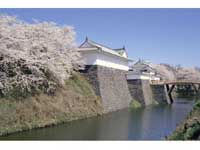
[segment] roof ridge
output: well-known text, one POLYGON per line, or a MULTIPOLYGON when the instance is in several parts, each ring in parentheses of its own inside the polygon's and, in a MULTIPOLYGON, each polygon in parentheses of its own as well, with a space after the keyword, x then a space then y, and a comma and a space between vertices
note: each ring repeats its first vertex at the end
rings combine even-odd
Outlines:
POLYGON ((142 63, 154 69, 154 67, 152 65, 154 64, 152 62, 145 60, 140 59, 134 64, 141 63, 142 63))
POLYGON ((116 51, 117 50, 124 50, 124 47, 120 48, 114 48, 114 49, 107 46, 103 44, 99 43, 96 42, 87 38, 87 41, 90 42, 91 42, 98 45, 109 49, 112 50, 116 51))
POLYGON ((122 48, 116 48, 112 50, 117 50, 115 51, 120 50, 125 50, 122 48))
POLYGON ((88 39, 88 42, 91 42, 102 47, 109 48, 107 49, 113 50, 113 49, 109 47, 102 44, 96 42, 92 40, 88 39))

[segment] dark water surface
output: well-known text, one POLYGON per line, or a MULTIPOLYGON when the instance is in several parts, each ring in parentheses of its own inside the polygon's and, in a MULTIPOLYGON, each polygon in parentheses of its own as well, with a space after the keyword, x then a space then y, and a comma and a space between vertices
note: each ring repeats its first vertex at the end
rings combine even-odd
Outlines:
POLYGON ((169 135, 176 127, 176 124, 181 122, 186 116, 192 108, 193 102, 182 99, 178 99, 173 105, 155 106, 141 108, 134 110, 125 109, 105 115, 82 120, 75 121, 51 127, 36 129, 28 131, 15 133, 4 137, 0 137, 0 140, 163 140, 165 136, 169 135))

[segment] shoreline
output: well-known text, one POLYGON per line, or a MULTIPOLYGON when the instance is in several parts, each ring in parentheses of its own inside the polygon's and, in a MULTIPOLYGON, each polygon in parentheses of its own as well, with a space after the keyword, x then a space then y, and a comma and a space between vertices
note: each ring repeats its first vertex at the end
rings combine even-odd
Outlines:
POLYGON ((35 128, 40 128, 44 127, 51 126, 75 120, 87 118, 103 114, 102 113, 102 106, 100 98, 96 96, 93 90, 90 86, 86 79, 78 74, 76 74, 74 78, 70 79, 67 82, 65 87, 57 90, 54 96, 49 96, 43 93, 26 98, 22 100, 17 100, 1 98, 0 105, 0 134, 1 136, 10 134, 16 132, 18 132, 35 128))

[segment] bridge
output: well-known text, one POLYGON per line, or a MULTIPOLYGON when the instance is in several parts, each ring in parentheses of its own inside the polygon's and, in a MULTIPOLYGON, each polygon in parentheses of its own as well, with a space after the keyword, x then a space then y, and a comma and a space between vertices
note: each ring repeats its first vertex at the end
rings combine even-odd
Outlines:
POLYGON ((172 92, 175 87, 175 86, 180 85, 191 85, 193 88, 196 94, 198 94, 200 91, 200 82, 198 81, 180 81, 175 80, 171 81, 152 81, 151 84, 154 85, 164 85, 166 90, 167 96, 168 94, 169 102, 170 104, 174 102, 172 101, 174 101, 172 96, 172 92))

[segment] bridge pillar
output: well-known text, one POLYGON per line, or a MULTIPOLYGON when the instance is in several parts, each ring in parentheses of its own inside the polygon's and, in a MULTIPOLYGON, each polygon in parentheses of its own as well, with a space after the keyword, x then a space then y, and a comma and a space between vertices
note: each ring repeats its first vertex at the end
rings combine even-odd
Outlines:
POLYGON ((172 94, 171 94, 173 90, 176 85, 185 85, 190 86, 194 89, 195 93, 197 96, 197 97, 200 96, 200 82, 196 82, 195 80, 195 82, 191 81, 167 81, 169 82, 164 82, 165 88, 166 86, 166 91, 168 99, 168 103, 170 104, 173 103, 174 100, 173 99, 172 94))
POLYGON ((196 94, 198 94, 198 87, 199 89, 198 84, 192 84, 192 86, 194 89, 196 94))
POLYGON ((168 88, 166 84, 164 84, 165 91, 167 100, 168 105, 169 104, 171 104, 171 103, 168 93, 168 88))
POLYGON ((175 86, 176 85, 172 85, 171 88, 169 84, 164 85, 166 86, 166 92, 168 99, 167 97, 168 101, 168 104, 172 104, 174 100, 173 99, 172 94, 171 94, 175 86))
POLYGON ((197 90, 198 92, 197 93, 199 97, 200 95, 200 84, 197 84, 197 90))

